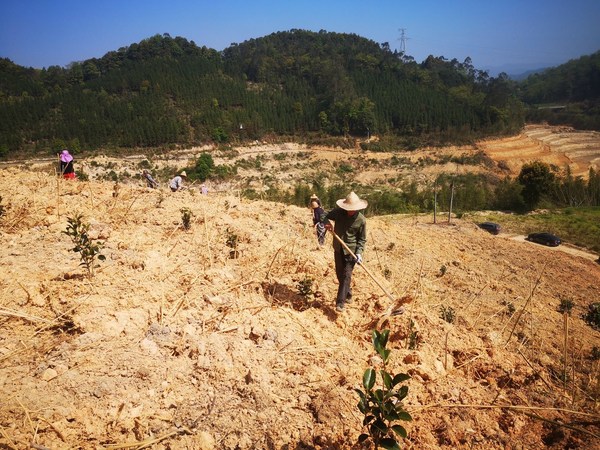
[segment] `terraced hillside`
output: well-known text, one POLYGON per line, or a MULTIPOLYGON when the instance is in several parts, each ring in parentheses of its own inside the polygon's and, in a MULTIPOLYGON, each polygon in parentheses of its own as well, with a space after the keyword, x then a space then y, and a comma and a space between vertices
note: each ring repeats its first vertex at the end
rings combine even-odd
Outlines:
POLYGON ((531 125, 525 127, 522 133, 514 137, 482 142, 480 146, 491 158, 508 166, 513 174, 517 174, 524 163, 536 160, 555 165, 564 170, 568 166, 574 176, 587 176, 590 166, 600 170, 600 133, 591 131, 576 131, 571 128, 531 125))

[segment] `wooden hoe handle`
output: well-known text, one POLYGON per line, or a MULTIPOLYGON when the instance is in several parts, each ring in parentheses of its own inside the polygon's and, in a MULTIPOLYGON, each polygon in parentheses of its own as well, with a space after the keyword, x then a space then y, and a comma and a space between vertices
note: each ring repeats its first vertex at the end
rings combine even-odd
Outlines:
MULTIPOLYGON (((387 295, 390 300, 395 301, 394 297, 388 292, 385 288, 373 275, 366 267, 363 262, 359 264, 366 272, 371 278, 383 291, 387 295)), ((331 231, 335 239, 337 239, 344 248, 350 255, 356 259, 356 255, 352 251, 347 245, 335 232, 331 231)))

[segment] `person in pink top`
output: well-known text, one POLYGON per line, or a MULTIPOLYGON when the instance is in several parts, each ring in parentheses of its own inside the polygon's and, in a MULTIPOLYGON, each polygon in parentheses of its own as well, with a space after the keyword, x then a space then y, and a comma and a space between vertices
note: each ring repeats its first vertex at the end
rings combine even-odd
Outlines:
POLYGON ((76 176, 73 165, 73 161, 74 159, 67 149, 63 149, 59 155, 60 163, 60 171, 62 175, 66 179, 75 179, 76 176))

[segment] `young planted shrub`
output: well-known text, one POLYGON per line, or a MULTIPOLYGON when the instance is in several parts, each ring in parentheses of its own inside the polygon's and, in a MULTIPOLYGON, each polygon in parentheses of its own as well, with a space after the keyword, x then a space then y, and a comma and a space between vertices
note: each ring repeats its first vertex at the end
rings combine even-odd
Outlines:
POLYGON ((307 302, 305 303, 310 304, 314 298, 314 294, 313 285, 314 281, 311 277, 306 277, 297 283, 298 294, 307 302))
POLYGON ((455 313, 455 309, 450 306, 442 305, 440 308, 440 318, 444 320, 449 323, 453 323, 455 319, 456 314, 455 313))
POLYGON ((231 249, 229 256, 231 259, 235 259, 239 257, 240 253, 237 248, 239 241, 239 236, 233 232, 229 227, 226 231, 227 235, 226 240, 226 245, 231 249))
POLYGON ((191 227, 191 220, 193 216, 193 215, 192 211, 188 208, 181 208, 180 213, 181 211, 182 217, 182 223, 184 230, 189 230, 191 227))
POLYGON ((227 228, 227 230, 226 245, 230 248, 235 250, 237 247, 239 239, 238 235, 234 233, 231 229, 227 228))
POLYGON ((594 329, 600 330, 600 302, 589 304, 587 313, 583 317, 586 322, 594 329))
POLYGON ((560 303, 558 307, 558 311, 562 313, 566 313, 570 315, 572 310, 574 306, 574 302, 571 298, 561 297, 560 299, 560 303))
POLYGON ((363 375, 362 385, 363 389, 355 389, 360 398, 357 407, 363 415, 363 426, 367 428, 367 433, 360 434, 358 441, 362 444, 370 442, 377 449, 381 448, 395 450, 400 450, 398 439, 407 437, 407 432, 397 421, 411 421, 412 417, 403 407, 402 400, 408 395, 408 386, 399 386, 411 376, 402 373, 394 375, 389 373, 386 368, 391 350, 386 349, 390 331, 385 329, 382 333, 373 329, 372 336, 373 347, 382 360, 382 368, 378 371, 374 368, 367 368, 363 375), (376 388, 377 371, 379 373, 381 385, 376 388))
POLYGON ((90 224, 83 221, 83 217, 80 213, 73 217, 67 217, 68 224, 66 230, 62 232, 70 237, 74 245, 72 251, 79 253, 81 261, 80 265, 85 267, 90 278, 93 276, 94 262, 96 258, 99 260, 105 260, 105 256, 100 253, 103 244, 95 241, 89 237, 89 232, 90 224))

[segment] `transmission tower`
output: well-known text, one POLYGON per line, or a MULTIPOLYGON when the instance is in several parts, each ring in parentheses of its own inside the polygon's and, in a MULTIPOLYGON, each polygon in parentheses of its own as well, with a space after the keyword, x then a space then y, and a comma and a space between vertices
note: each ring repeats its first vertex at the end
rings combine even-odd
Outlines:
POLYGON ((411 38, 408 38, 405 33, 406 31, 405 27, 398 30, 401 32, 399 40, 400 40, 400 51, 405 54, 406 52, 406 41, 411 38))

